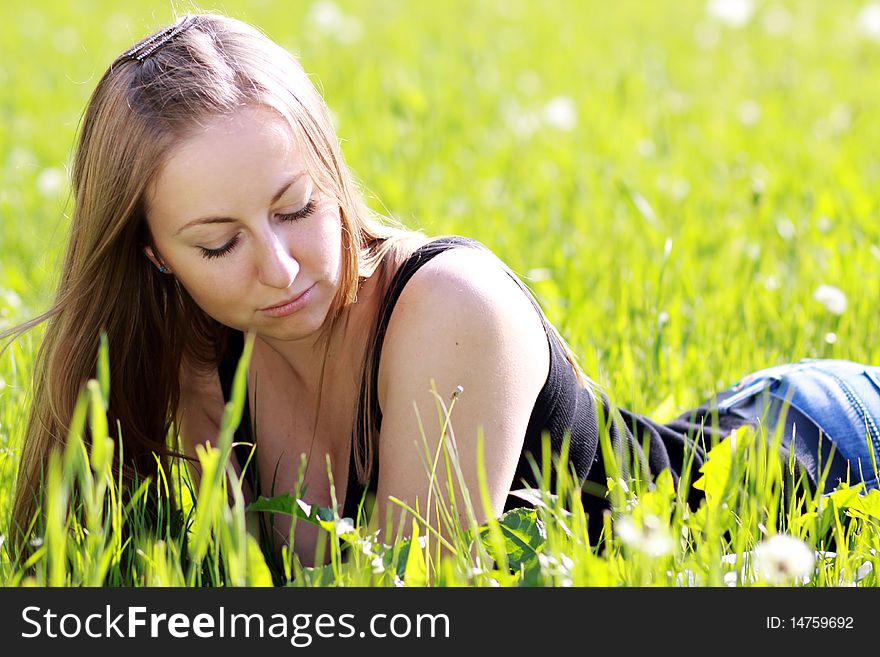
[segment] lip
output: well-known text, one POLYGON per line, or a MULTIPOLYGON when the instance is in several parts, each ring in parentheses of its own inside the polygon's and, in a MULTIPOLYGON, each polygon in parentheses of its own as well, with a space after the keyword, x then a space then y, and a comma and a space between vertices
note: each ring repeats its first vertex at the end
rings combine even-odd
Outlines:
POLYGON ((284 317, 295 313, 307 304, 311 296, 312 291, 315 285, 314 284, 308 288, 297 296, 288 301, 283 302, 277 305, 263 308, 259 310, 270 316, 275 317, 284 317))

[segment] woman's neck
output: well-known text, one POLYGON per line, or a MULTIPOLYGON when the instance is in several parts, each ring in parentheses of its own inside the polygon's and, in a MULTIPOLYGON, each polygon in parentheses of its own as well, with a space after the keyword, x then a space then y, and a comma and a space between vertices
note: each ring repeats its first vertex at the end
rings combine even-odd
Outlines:
POLYGON ((364 282, 359 292, 357 301, 345 307, 339 315, 326 330, 296 341, 265 340, 258 336, 257 341, 263 344, 254 345, 271 358, 282 359, 297 383, 297 387, 309 398, 317 399, 323 384, 323 395, 330 394, 340 384, 346 386, 360 376, 366 344, 378 312, 380 297, 376 290, 376 277, 372 276, 364 282))

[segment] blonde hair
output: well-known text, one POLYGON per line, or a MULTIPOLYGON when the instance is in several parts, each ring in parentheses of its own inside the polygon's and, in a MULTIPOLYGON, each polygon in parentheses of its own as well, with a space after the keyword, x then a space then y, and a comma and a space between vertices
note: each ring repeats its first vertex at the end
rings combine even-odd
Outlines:
MULTIPOLYGON (((125 463, 116 463, 127 477, 157 474, 156 453, 164 459, 183 456, 167 446, 175 426, 180 394, 179 374, 182 363, 203 368, 216 367, 228 330, 203 312, 172 276, 161 275, 143 255, 143 247, 152 244, 145 218, 145 198, 151 184, 173 147, 210 118, 235 112, 246 106, 262 106, 276 111, 287 120, 300 143, 306 166, 318 189, 339 201, 342 226, 342 282, 330 308, 330 327, 346 305, 355 299, 360 281, 386 260, 397 260, 401 240, 410 234, 370 210, 343 158, 326 103, 294 57, 255 28, 226 16, 203 14, 141 61, 128 54, 118 57, 101 78, 86 107, 74 155, 72 177, 74 210, 56 298, 49 311, 3 334, 0 338, 14 337, 46 320, 46 334, 35 361, 33 403, 25 433, 12 518, 13 537, 20 544, 35 512, 40 475, 51 451, 64 443, 77 397, 86 381, 94 376, 101 332, 107 335, 111 360, 109 418, 114 437, 123 439, 125 463)), ((156 35, 139 43, 142 51, 156 35)))

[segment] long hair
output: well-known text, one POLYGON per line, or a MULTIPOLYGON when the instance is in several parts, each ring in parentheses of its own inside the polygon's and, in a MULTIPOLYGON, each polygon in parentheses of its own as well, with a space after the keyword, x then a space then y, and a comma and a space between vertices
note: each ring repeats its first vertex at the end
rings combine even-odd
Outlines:
MULTIPOLYGON (((145 218, 147 191, 173 148, 210 119, 255 106, 272 109, 288 121, 316 186, 339 203, 342 226, 342 282, 331 304, 329 327, 356 297, 360 281, 396 252, 406 233, 369 209, 342 155, 327 105, 295 58, 256 29, 235 19, 215 15, 187 17, 187 26, 142 59, 128 53, 117 58, 98 82, 82 118, 72 166, 73 214, 56 297, 49 311, 0 335, 0 339, 16 336, 45 321, 45 336, 35 361, 33 401, 25 432, 12 514, 12 537, 20 542, 35 513, 40 476, 51 451, 64 445, 78 394, 88 379, 94 377, 101 332, 107 334, 111 364, 108 420, 113 439, 122 439, 124 462, 115 463, 124 475, 156 476, 158 466, 154 453, 165 459, 182 456, 169 441, 177 427, 181 367, 214 368, 228 330, 203 312, 173 276, 160 274, 143 255, 144 246, 153 246, 145 218)), ((129 52, 144 53, 164 33, 159 31, 129 52)))

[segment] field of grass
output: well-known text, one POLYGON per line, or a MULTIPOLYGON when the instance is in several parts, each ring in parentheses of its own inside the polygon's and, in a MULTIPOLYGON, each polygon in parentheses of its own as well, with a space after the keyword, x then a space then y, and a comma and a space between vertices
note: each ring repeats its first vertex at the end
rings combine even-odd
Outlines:
MULTIPOLYGON (((529 283, 591 377, 621 406, 666 421, 753 370, 806 357, 841 358, 880 364, 876 309, 880 293, 880 94, 874 81, 880 62, 880 5, 851 0, 606 2, 596 0, 395 2, 390 0, 278 3, 253 0, 200 5, 252 22, 298 55, 329 102, 348 161, 378 209, 430 234, 453 233, 475 237, 491 248, 529 283)), ((742 435, 734 451, 722 444, 706 477, 708 504, 687 515, 664 478, 653 491, 618 491, 622 517, 600 546, 586 541, 582 513, 560 507, 565 489, 538 509, 483 527, 484 541, 471 551, 462 533, 456 557, 443 565, 433 558, 434 541, 383 546, 339 519, 313 517, 355 556, 343 562, 335 547, 328 568, 298 572, 296 584, 406 584, 751 585, 774 580, 750 558, 767 537, 778 532, 805 540, 811 561, 834 535, 836 556, 820 554, 802 580, 809 585, 876 585, 880 559, 880 493, 857 497, 848 491, 786 508, 778 498, 779 465, 742 435)), ((99 77, 117 54, 175 14, 169 2, 112 3, 106 0, 26 2, 13 0, 0 13, 0 331, 49 307, 70 212, 66 168, 82 108, 99 77)), ((200 494, 188 540, 176 535, 139 535, 136 503, 124 549, 119 517, 100 515, 104 506, 123 513, 101 466, 105 453, 86 464, 75 445, 49 474, 55 492, 30 578, 0 549, 0 584, 265 584, 270 576, 257 547, 245 536, 241 500, 229 507, 214 488, 200 494), (77 477, 91 499, 84 532, 65 516, 65 493, 77 477)), ((7 522, 31 369, 40 334, 36 329, 0 359, 0 542, 7 522)), ((100 385, 92 387, 93 410, 101 407, 100 385)), ((289 559, 282 569, 289 576, 300 570, 289 559)))

